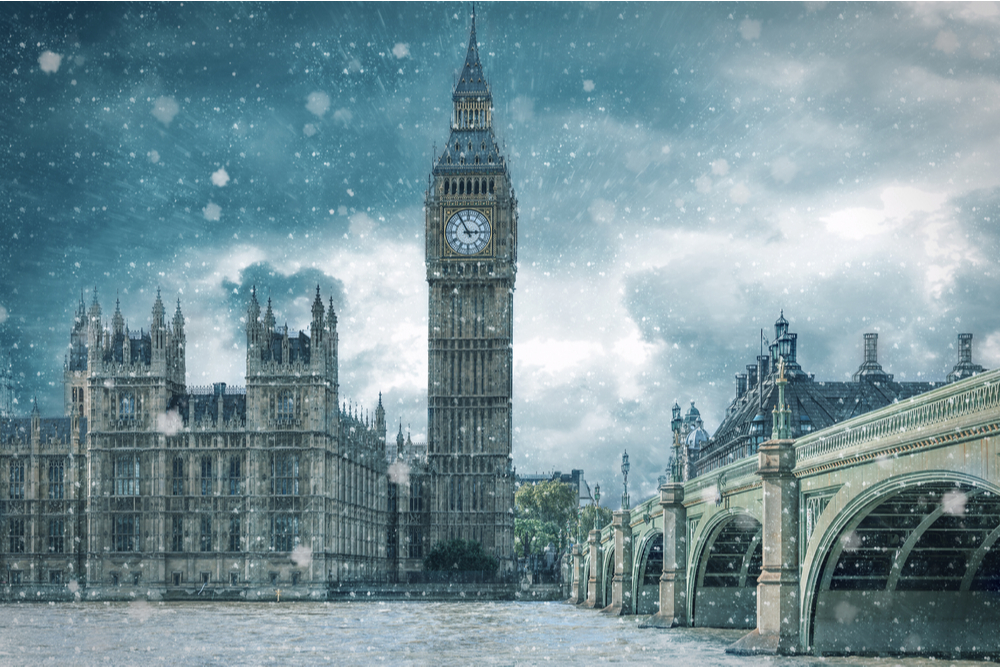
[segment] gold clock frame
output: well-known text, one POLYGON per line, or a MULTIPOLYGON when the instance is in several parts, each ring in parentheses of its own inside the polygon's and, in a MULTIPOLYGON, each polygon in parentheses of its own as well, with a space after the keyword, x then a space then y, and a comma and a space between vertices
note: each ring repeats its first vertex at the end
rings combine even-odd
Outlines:
POLYGON ((440 225, 442 248, 442 259, 457 260, 467 260, 493 256, 493 246, 496 235, 496 227, 494 223, 493 206, 484 207, 472 205, 460 205, 462 206, 443 207, 440 225), (485 217, 490 226, 490 238, 483 250, 475 254, 466 255, 456 252, 447 241, 446 233, 447 222, 457 211, 472 210, 479 212, 485 217))

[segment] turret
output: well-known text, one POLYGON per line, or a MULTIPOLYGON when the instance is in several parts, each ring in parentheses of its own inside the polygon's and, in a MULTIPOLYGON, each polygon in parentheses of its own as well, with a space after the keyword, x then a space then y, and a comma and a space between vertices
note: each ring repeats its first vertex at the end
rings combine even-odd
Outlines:
POLYGON ((374 431, 379 443, 383 446, 386 442, 387 430, 385 419, 385 411, 382 402, 382 395, 380 391, 379 396, 378 404, 375 411, 375 416, 374 431))
POLYGON ((261 342, 264 346, 264 360, 267 361, 271 360, 271 341, 275 326, 275 320, 273 312, 271 299, 269 297, 263 323, 263 328, 261 342))
POLYGON ((102 356, 101 351, 103 347, 103 335, 101 317, 101 308, 98 299, 97 287, 95 286, 93 294, 91 306, 87 314, 88 348, 88 367, 91 373, 98 369, 102 356))
POLYGON ((125 326, 124 319, 120 310, 120 301, 116 296, 116 305, 112 320, 112 332, 115 338, 124 334, 125 326))
POLYGON ((159 287, 152 310, 151 345, 151 358, 152 372, 156 375, 165 376, 167 369, 166 364, 167 330, 165 318, 165 309, 161 297, 159 287))
POLYGON ((180 299, 178 298, 175 312, 172 321, 171 349, 170 354, 171 358, 170 362, 171 374, 174 382, 183 386, 186 380, 186 337, 184 329, 184 325, 185 321, 181 309, 180 299))
POLYGON ((324 321, 325 309, 320 294, 320 288, 317 284, 316 291, 316 295, 312 305, 312 319, 310 331, 311 335, 311 341, 314 347, 323 340, 324 326, 324 321))

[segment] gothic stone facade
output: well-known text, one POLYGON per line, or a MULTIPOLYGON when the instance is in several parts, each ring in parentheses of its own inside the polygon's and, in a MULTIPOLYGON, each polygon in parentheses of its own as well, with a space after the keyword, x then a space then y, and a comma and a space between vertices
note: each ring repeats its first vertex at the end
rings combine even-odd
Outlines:
POLYGON ((0 572, 7 595, 111 597, 146 596, 273 597, 280 588, 286 597, 319 596, 332 584, 393 578, 388 559, 388 483, 385 450, 385 413, 380 401, 373 421, 338 406, 337 359, 337 321, 331 304, 325 308, 317 288, 309 334, 276 327, 270 301, 263 317, 254 292, 247 313, 247 389, 224 386, 189 390, 185 385, 185 335, 180 303, 169 324, 157 294, 149 332, 129 332, 117 307, 109 328, 105 328, 96 296, 88 311, 80 301, 65 373, 68 418, 42 420, 35 409, 30 420, 6 419, 0 425, 0 572))

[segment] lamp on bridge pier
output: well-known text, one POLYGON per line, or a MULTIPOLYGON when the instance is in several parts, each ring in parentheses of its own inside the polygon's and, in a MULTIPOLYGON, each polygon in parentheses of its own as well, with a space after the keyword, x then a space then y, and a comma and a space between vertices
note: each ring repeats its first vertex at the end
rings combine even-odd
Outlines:
POLYGON ((627 478, 630 467, 627 451, 624 451, 622 459, 621 470, 623 474, 624 489, 622 499, 622 509, 625 510, 629 509, 629 502, 627 478))
POLYGON ((600 492, 600 488, 599 484, 595 484, 594 497, 594 530, 599 530, 598 519, 599 515, 598 508, 599 510, 600 492))

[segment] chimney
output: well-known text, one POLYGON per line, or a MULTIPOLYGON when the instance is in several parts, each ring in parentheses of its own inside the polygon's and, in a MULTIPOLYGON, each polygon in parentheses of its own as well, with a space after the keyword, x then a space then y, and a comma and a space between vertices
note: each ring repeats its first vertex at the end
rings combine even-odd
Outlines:
POLYGON ((748 375, 745 373, 738 373, 735 375, 737 384, 737 394, 736 398, 739 399, 746 393, 747 389, 748 375))
POLYGON ((864 362, 867 364, 877 364, 877 351, 878 333, 864 333, 865 354, 864 362))

